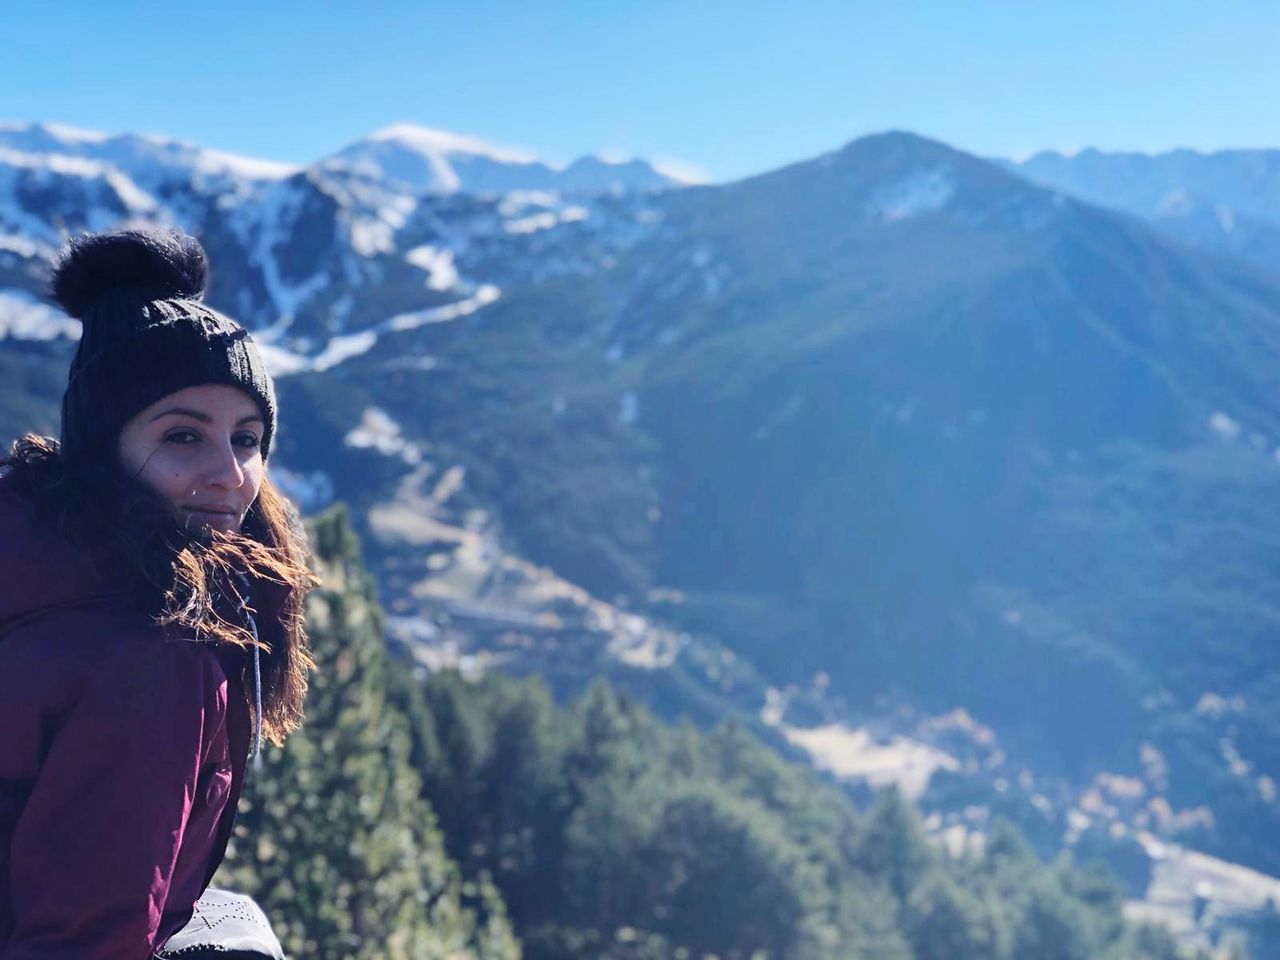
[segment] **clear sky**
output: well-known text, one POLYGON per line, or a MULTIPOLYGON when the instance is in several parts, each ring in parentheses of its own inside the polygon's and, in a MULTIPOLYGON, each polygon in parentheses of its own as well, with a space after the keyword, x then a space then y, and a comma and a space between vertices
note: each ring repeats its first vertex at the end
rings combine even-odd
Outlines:
POLYGON ((362 3, 224 0, 214 3, 15 0, 0 7, 0 121, 50 121, 107 131, 156 133, 266 159, 306 163, 386 124, 403 121, 445 129, 528 150, 558 164, 590 151, 680 160, 715 180, 731 179, 804 159, 881 129, 907 129, 983 155, 1019 156, 1044 148, 1134 149, 1280 147, 1280 3, 1249 0, 843 0, 658 0, 563 2, 536 0, 368 0, 362 3))

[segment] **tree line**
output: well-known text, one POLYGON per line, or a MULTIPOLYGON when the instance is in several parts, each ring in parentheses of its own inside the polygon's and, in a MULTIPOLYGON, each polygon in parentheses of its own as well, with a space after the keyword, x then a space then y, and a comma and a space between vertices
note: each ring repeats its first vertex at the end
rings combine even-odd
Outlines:
POLYGON ((282 750, 272 750, 247 786, 231 851, 215 882, 257 896, 292 956, 328 960, 472 958, 482 960, 971 960, 1193 960, 1164 930, 1126 923, 1119 886, 1100 868, 1041 862, 1013 826, 1001 823, 981 843, 953 856, 928 839, 914 807, 891 789, 867 812, 810 769, 785 760, 737 724, 709 730, 665 722, 602 680, 562 707, 538 680, 491 675, 472 681, 453 671, 425 676, 387 653, 375 584, 361 563, 358 544, 340 507, 311 521, 311 542, 326 585, 309 599, 308 622, 319 666, 308 701, 307 724, 282 750))

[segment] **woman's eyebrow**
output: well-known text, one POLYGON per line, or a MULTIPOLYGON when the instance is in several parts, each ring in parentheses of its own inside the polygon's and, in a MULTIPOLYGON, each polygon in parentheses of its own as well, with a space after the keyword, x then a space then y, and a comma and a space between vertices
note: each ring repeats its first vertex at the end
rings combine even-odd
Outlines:
MULTIPOLYGON (((213 423, 213 418, 202 412, 186 408, 177 407, 166 410, 154 416, 151 423, 165 416, 174 415, 180 415, 189 417, 204 423, 213 423)), ((246 416, 237 421, 237 426, 256 421, 260 423, 264 422, 260 414, 255 413, 246 416)))

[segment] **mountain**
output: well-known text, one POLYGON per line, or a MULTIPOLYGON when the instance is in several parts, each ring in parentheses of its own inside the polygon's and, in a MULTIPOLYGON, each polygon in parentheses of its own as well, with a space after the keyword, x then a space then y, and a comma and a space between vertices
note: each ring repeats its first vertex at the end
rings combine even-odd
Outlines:
MULTIPOLYGON (((272 469, 307 508, 347 500, 379 574, 395 642, 422 662, 540 673, 563 696, 604 672, 669 715, 739 719, 779 746, 862 780, 907 775, 938 829, 985 830, 998 812, 1018 821, 1043 851, 1095 843, 1119 863, 1141 860, 1135 896, 1181 845, 1280 874, 1273 582, 1280 525, 1279 284, 1266 269, 1178 244, 1129 215, 1096 208, 924 137, 890 132, 737 184, 588 195, 412 191, 373 169, 323 163, 223 195, 192 184, 148 212, 93 158, 27 153, 0 166, 0 328, 52 330, 36 299, 44 239, 131 210, 199 232, 215 265, 211 301, 250 324, 277 372, 283 421, 272 469)), ((53 427, 69 343, 19 334, 0 343, 0 373, 22 387, 0 399, 0 424, 53 427)), ((1188 893, 1186 922, 1204 934, 1232 922, 1233 904, 1195 913, 1188 893)))
POLYGON ((1228 150, 1206 153, 1183 149, 1156 154, 1109 152, 1087 149, 1073 154, 1045 151, 1006 166, 1029 179, 1099 205, 1115 208, 1148 220, 1172 238, 1213 251, 1246 257, 1275 270, 1280 267, 1280 150, 1228 150))
POLYGON ((293 166, 229 154, 162 137, 132 134, 113 135, 55 124, 0 124, 0 146, 9 150, 46 156, 75 157, 110 164, 149 187, 161 185, 174 176, 190 176, 200 184, 219 179, 247 182, 279 179, 295 171, 293 166))
MULTIPOLYGON (((981 161, 909 135, 887 135, 739 185, 678 191, 631 215, 653 229, 604 249, 596 267, 549 277, 515 276, 470 320, 389 332, 343 365, 350 405, 336 423, 369 418, 358 442, 404 487, 390 499, 357 493, 396 550, 406 595, 424 598, 455 568, 496 571, 475 559, 465 518, 500 526, 499 542, 598 595, 671 623, 680 632, 718 637, 777 687, 810 688, 818 676, 846 702, 865 705, 887 689, 939 714, 962 704, 1040 771, 1087 783, 1103 771, 1136 779, 1155 810, 1231 809, 1257 827, 1228 831, 1187 816, 1195 841, 1265 867, 1263 837, 1274 835, 1265 779, 1276 766, 1267 743, 1269 517, 1277 485, 1274 383, 1280 291, 1263 273, 1171 247, 1132 221, 1040 190, 981 161), (442 500, 457 497, 458 535, 411 527, 393 504, 442 500), (1247 707, 1230 717, 1199 708, 1205 698, 1241 696, 1247 707), (438 465, 458 462, 466 490, 451 494, 438 465), (1141 779, 1155 754, 1168 768, 1163 778, 1141 779), (427 550, 429 575, 407 556, 427 550)), ((589 219, 547 231, 548 254, 587 249, 589 219)), ((332 381, 308 374, 290 383, 313 401, 334 404, 332 381)), ((312 421, 307 429, 340 440, 350 431, 312 421)))
POLYGON ((406 124, 396 124, 378 131, 338 151, 324 163, 329 166, 351 168, 413 192, 453 193, 461 191, 476 193, 504 193, 515 191, 601 192, 668 188, 679 184, 644 161, 609 162, 594 156, 581 158, 560 171, 521 151, 492 146, 478 139, 406 124))
MULTIPOLYGON (((586 219, 593 204, 616 205, 631 194, 677 184, 642 161, 611 163, 587 156, 560 172, 537 161, 457 135, 402 125, 380 131, 306 168, 292 168, 245 159, 155 137, 112 136, 53 125, 0 126, 0 287, 37 293, 43 265, 69 231, 102 229, 131 220, 179 223, 204 236, 210 246, 225 251, 213 276, 211 298, 228 302, 276 348, 277 367, 284 372, 332 362, 333 354, 316 358, 333 337, 397 318, 384 295, 389 283, 404 282, 409 306, 422 307, 424 285, 429 302, 445 307, 462 300, 464 311, 491 295, 454 261, 465 256, 492 266, 493 246, 505 247, 504 238, 538 234, 559 223, 586 219), (401 250, 391 239, 411 234, 423 241, 401 250), (373 304, 342 295, 373 288, 373 304)), ((534 269, 543 272, 574 267, 542 261, 534 269)), ((336 345, 337 356, 351 346, 336 345)))

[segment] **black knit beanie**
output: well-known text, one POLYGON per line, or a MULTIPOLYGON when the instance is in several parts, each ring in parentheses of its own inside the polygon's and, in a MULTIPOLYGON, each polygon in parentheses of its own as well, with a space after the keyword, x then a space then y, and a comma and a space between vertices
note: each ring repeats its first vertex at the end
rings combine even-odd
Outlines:
POLYGON ((88 467, 114 457, 120 429, 130 418, 168 394, 192 385, 219 384, 239 387, 257 402, 265 422, 260 450, 266 459, 276 424, 276 403, 273 385, 259 351, 245 328, 202 303, 207 274, 205 253, 196 239, 176 231, 136 229, 74 238, 61 253, 53 275, 52 295, 69 315, 81 321, 84 330, 72 363, 62 405, 61 452, 70 466, 88 467))

